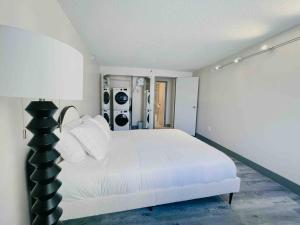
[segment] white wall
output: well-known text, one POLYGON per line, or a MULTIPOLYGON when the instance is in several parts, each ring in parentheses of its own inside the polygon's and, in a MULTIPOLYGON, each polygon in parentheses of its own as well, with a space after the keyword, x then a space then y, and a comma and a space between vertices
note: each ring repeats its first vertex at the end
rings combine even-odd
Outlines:
POLYGON ((131 87, 131 77, 127 76, 109 76, 110 88, 126 88, 130 89, 131 87))
MULTIPOLYGON (((84 101, 60 102, 61 106, 69 104, 73 104, 77 106, 83 114, 89 113, 93 115, 99 113, 99 75, 98 77, 99 66, 95 63, 90 61, 90 54, 82 42, 79 36, 63 12, 56 0, 0 0, 0 24, 15 26, 42 33, 55 38, 68 44, 80 50, 84 56, 84 101)), ((0 178, 0 224, 21 225, 25 225, 29 224, 25 179, 25 159, 28 149, 25 144, 30 140, 22 140, 22 115, 23 111, 20 104, 21 100, 16 98, 6 98, 0 97, 0 159, 1 157, 0 169, 1 173, 0 178)), ((29 119, 27 115, 25 124, 29 119)), ((25 106, 29 101, 25 100, 25 106)))
MULTIPOLYGON (((299 161, 300 157, 299 143, 300 125, 300 41, 270 52, 260 55, 230 66, 218 71, 212 71, 213 65, 195 73, 200 76, 197 131, 200 134, 214 141, 296 183, 300 185, 300 165, 299 161)), ((300 35, 300 27, 291 30, 262 43, 270 45, 282 42, 300 35)), ((259 50, 261 44, 238 54, 241 56, 259 50)), ((226 62, 233 59, 237 55, 223 61, 226 62)))

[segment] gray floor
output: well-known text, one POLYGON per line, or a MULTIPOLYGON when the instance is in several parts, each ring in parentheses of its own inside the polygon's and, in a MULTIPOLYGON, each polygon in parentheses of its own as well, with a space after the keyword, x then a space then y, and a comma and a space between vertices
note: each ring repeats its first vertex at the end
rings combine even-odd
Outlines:
POLYGON ((223 224, 234 225, 289 225, 300 224, 300 196, 291 192, 277 183, 262 175, 240 162, 235 160, 238 170, 238 175, 242 180, 240 192, 234 195, 233 202, 230 207, 227 202, 227 196, 219 196, 165 205, 153 207, 153 212, 147 208, 97 216, 87 218, 65 221, 63 225, 197 225, 219 225, 223 224))

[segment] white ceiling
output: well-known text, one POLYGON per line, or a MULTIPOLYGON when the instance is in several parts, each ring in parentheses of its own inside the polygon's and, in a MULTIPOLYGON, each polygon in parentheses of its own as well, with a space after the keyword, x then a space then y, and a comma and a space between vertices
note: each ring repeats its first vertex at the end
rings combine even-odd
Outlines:
POLYGON ((294 26, 300 24, 300 0, 295 0, 58 0, 67 15, 101 65, 151 68, 192 71, 215 62, 242 49, 258 43, 267 38, 294 26))

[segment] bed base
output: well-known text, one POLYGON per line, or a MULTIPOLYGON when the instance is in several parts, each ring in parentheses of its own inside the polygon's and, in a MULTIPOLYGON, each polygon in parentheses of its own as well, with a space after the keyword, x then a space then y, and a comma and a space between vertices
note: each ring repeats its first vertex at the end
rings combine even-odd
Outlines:
MULTIPOLYGON (((228 201, 230 206, 232 204, 233 194, 234 193, 229 193, 229 200, 228 201)), ((152 207, 148 207, 149 212, 150 211, 153 211, 153 207, 151 206, 152 207)))
MULTIPOLYGON (((232 204, 233 194, 234 193, 229 193, 229 199, 228 202, 230 206, 232 204)), ((148 210, 152 212, 153 210, 153 206, 149 207, 148 206, 148 210)))
POLYGON ((67 201, 65 198, 61 203, 61 207, 63 208, 64 212, 62 216, 62 220, 74 219, 79 218, 104 214, 124 211, 141 208, 146 208, 166 204, 202 198, 227 194, 229 194, 229 201, 231 204, 233 193, 239 192, 240 186, 240 180, 237 176, 236 178, 226 179, 219 182, 204 183, 184 186, 152 190, 136 193, 106 196, 97 198, 87 198, 80 200, 67 201))

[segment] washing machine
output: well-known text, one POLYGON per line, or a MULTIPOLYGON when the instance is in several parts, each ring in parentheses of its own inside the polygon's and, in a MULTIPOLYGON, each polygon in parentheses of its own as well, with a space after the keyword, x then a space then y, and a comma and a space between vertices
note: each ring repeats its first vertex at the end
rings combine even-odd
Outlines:
POLYGON ((114 121, 113 122, 113 127, 115 131, 125 130, 129 130, 130 126, 129 127, 130 121, 130 115, 129 110, 115 110, 113 114, 114 121))
POLYGON ((102 111, 102 115, 106 120, 108 123, 108 124, 112 124, 111 123, 110 117, 111 119, 110 110, 108 109, 103 109, 102 111))
POLYGON ((103 109, 108 110, 110 109, 110 92, 109 88, 104 88, 103 91, 103 109))
POLYGON ((119 110, 126 110, 128 111, 130 107, 130 89, 128 88, 113 88, 113 109, 118 111, 119 110))

